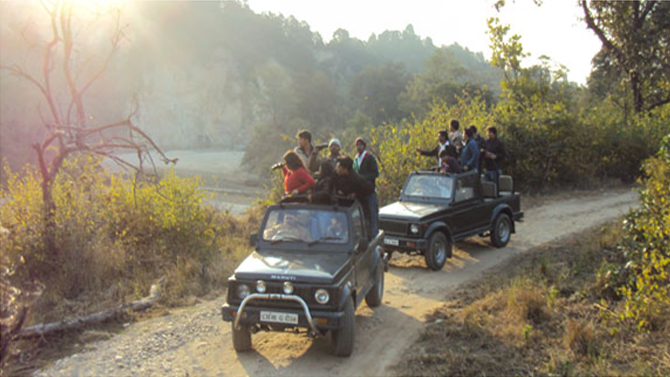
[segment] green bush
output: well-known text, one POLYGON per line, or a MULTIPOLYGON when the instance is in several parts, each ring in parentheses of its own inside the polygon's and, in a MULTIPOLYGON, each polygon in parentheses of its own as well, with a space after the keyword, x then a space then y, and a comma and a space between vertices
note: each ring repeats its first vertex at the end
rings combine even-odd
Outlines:
POLYGON ((658 329, 667 323, 667 317, 670 312, 670 134, 664 138, 657 156, 648 160, 645 164, 644 169, 647 176, 640 194, 640 207, 630 211, 626 217, 623 228, 623 239, 618 251, 604 266, 600 279, 604 280, 603 289, 617 294, 622 301, 618 312, 620 321, 633 321, 639 329, 658 329))
POLYGON ((106 171, 98 160, 89 157, 67 160, 52 186, 56 212, 56 254, 48 254, 43 243, 44 222, 39 174, 34 169, 26 168, 19 174, 5 169, 7 184, 0 193, 3 203, 0 218, 3 234, 0 246, 3 257, 14 272, 12 278, 18 286, 38 280, 46 287, 42 304, 54 305, 62 299, 75 300, 87 297, 93 301, 122 300, 129 296, 145 295, 151 283, 163 275, 168 275, 167 303, 184 295, 202 293, 215 284, 223 284, 231 268, 230 261, 246 248, 247 224, 203 204, 207 194, 200 189, 201 183, 197 178, 179 178, 171 171, 155 182, 129 179, 106 171))

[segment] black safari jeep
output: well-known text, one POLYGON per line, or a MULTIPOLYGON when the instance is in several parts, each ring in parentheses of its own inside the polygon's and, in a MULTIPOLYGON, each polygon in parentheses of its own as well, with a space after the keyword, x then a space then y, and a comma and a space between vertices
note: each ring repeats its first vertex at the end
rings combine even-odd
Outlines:
POLYGON ((432 172, 415 172, 410 174, 401 193, 399 201, 382 208, 379 215, 380 227, 385 235, 383 241, 385 251, 390 254, 394 252, 417 253, 424 255, 427 266, 434 270, 440 270, 451 255, 452 244, 468 237, 480 234, 490 234, 491 243, 497 247, 505 247, 515 229, 515 221, 520 221, 523 217, 523 213, 520 209, 520 199, 518 194, 514 193, 512 178, 508 176, 501 176, 499 191, 494 183, 481 181, 477 172, 469 172, 455 175, 432 172))
POLYGON ((381 245, 382 231, 371 241, 360 204, 349 199, 345 205, 321 205, 290 203, 268 206, 259 234, 252 234, 250 240, 255 249, 239 266, 229 280, 227 303, 222 306, 223 321, 232 322, 233 347, 239 352, 251 350, 251 334, 260 331, 281 331, 306 332, 310 337, 323 336, 330 332, 335 355, 348 357, 353 351, 355 327, 355 311, 364 299, 370 307, 378 307, 382 301, 386 263, 381 245))

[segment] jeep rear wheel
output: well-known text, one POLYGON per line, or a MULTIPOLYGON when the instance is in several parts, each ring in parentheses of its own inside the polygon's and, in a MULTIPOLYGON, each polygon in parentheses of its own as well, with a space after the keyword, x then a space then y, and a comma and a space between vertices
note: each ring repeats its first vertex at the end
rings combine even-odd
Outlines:
POLYGON ((238 352, 246 352, 252 349, 251 333, 249 325, 240 324, 240 330, 236 329, 233 322, 232 327, 232 336, 234 349, 238 352))
POLYGON ((384 268, 383 264, 384 262, 380 260, 375 276, 375 283, 371 289, 368 293, 365 298, 366 303, 372 308, 376 307, 381 306, 384 289, 384 268))
POLYGON ((506 213, 501 213, 494 222, 490 237, 492 244, 496 247, 501 248, 506 246, 509 241, 511 237, 512 227, 512 223, 510 218, 506 213))
POLYGON ((344 316, 342 317, 343 325, 339 330, 331 330, 331 340, 333 347, 333 352, 336 356, 347 357, 351 355, 354 346, 355 318, 354 306, 352 297, 348 295, 344 307, 344 316))
POLYGON ((425 253, 425 260, 428 267, 433 270, 438 271, 442 269, 446 261, 447 256, 451 254, 451 245, 444 234, 444 233, 437 231, 431 236, 428 249, 425 253))

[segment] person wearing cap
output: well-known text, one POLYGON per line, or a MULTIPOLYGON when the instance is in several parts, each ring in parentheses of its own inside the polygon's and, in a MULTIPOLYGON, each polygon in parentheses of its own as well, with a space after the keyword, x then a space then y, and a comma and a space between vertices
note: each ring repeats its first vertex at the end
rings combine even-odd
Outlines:
POLYGON ((337 138, 332 138, 328 144, 329 154, 326 158, 319 158, 319 153, 324 147, 319 147, 315 148, 314 152, 310 156, 309 163, 310 167, 314 167, 314 171, 318 171, 321 165, 321 161, 328 161, 332 166, 334 170, 338 157, 340 157, 341 145, 341 141, 337 138))
POLYGON ((442 165, 442 162, 439 156, 442 151, 449 145, 449 141, 448 134, 445 130, 438 131, 438 145, 433 149, 429 151, 423 150, 417 148, 416 150, 420 155, 425 156, 432 157, 436 157, 438 161, 438 166, 442 165))
POLYGON ((353 162, 353 170, 360 175, 371 184, 373 189, 371 194, 366 199, 368 207, 368 218, 367 220, 374 238, 378 232, 378 200, 376 192, 376 180, 379 176, 379 171, 377 162, 374 156, 367 151, 367 143, 364 139, 359 137, 355 141, 355 145, 357 152, 353 162))
MULTIPOLYGON (((292 150, 299 156, 302 161, 304 166, 311 175, 317 170, 311 170, 310 158, 315 150, 311 143, 312 141, 312 137, 311 133, 307 130, 302 129, 298 132, 296 136, 299 145, 292 150)), ((316 169, 318 169, 318 165, 317 163, 316 169)))

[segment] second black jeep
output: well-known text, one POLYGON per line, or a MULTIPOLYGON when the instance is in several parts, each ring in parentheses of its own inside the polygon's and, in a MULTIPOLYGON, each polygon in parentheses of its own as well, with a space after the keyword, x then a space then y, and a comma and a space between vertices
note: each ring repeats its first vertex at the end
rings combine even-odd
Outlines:
POLYGON ((480 181, 478 173, 474 171, 460 174, 444 174, 436 172, 412 172, 406 181, 398 201, 382 208, 379 215, 380 227, 384 233, 384 247, 387 253, 399 252, 423 254, 428 267, 433 270, 441 270, 447 258, 452 256, 452 244, 475 235, 489 235, 493 245, 497 247, 505 247, 515 229, 515 221, 519 221, 524 217, 520 207, 520 197, 515 193, 511 176, 500 176, 500 188, 493 183, 480 181))
POLYGON ((222 308, 223 321, 232 322, 233 347, 239 352, 250 350, 252 333, 259 331, 281 331, 304 332, 313 337, 330 334, 335 355, 348 356, 353 352, 355 329, 355 309, 365 300, 370 307, 378 307, 382 302, 386 264, 381 241, 384 234, 380 232, 373 240, 365 223, 360 203, 350 200, 344 204, 322 205, 295 203, 280 203, 267 208, 259 235, 251 235, 251 243, 255 249, 240 265, 229 279, 227 302, 222 308))

